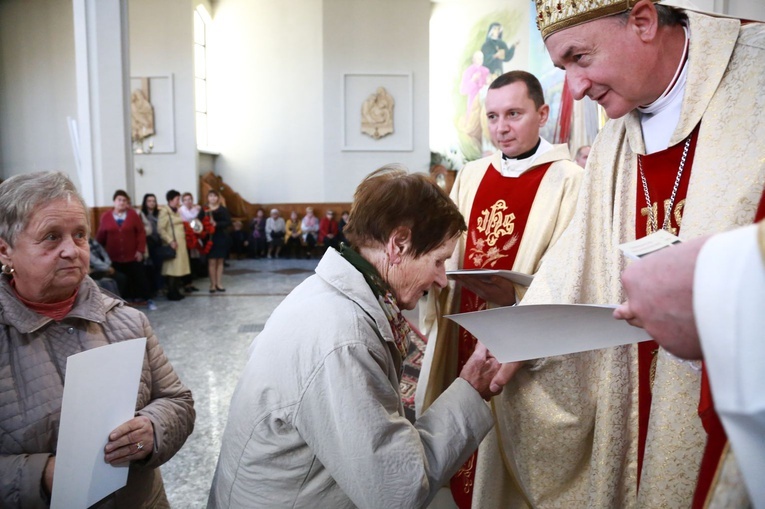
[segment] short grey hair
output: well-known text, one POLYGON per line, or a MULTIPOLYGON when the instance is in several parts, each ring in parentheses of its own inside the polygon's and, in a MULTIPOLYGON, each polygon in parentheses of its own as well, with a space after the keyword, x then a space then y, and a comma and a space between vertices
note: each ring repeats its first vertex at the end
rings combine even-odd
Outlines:
POLYGON ((0 184, 0 237, 12 247, 19 233, 25 230, 31 218, 38 208, 60 199, 75 200, 82 205, 88 224, 88 235, 90 231, 89 219, 87 212, 88 208, 72 182, 66 174, 59 172, 36 172, 13 176, 0 184))
MULTIPOLYGON (((670 6, 659 4, 654 4, 658 15, 658 26, 671 26, 684 25, 688 23, 688 17, 684 10, 670 6)), ((613 16, 625 25, 631 13, 631 9, 613 16)))

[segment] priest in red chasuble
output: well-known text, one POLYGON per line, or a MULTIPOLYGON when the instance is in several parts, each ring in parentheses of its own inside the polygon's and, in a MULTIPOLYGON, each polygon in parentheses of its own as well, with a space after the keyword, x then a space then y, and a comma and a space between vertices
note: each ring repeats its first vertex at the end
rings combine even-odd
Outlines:
MULTIPOLYGON (((531 274, 536 273, 546 252, 559 239, 574 213, 583 170, 570 160, 570 153, 566 145, 552 145, 538 134, 548 120, 549 106, 545 104, 542 88, 536 77, 524 71, 511 71, 500 76, 490 85, 485 101, 486 117, 492 141, 499 150, 490 156, 467 164, 457 177, 451 196, 468 222, 468 231, 459 241, 446 269, 471 268, 506 269, 531 274)), ((474 349, 476 341, 473 336, 442 316, 449 313, 474 311, 493 306, 510 305, 521 299, 526 289, 514 286, 502 277, 493 277, 477 286, 469 280, 453 281, 444 289, 431 291, 422 316, 429 340, 417 397, 420 410, 424 410, 453 380, 474 349)), ((484 441, 479 450, 452 479, 450 488, 459 508, 471 507, 475 487, 487 483, 508 488, 513 499, 524 500, 513 470, 512 444, 505 442, 505 429, 499 429, 484 441)), ((493 399, 492 406, 498 422, 503 422, 507 407, 513 406, 515 394, 506 394, 493 399)), ((479 507, 483 502, 476 500, 474 506, 479 507)))
MULTIPOLYGON (((563 70, 575 100, 588 96, 603 106, 610 119, 593 144, 576 211, 567 231, 550 251, 521 304, 562 303, 619 304, 626 299, 619 275, 629 263, 617 246, 664 228, 684 241, 754 223, 765 182, 765 25, 715 17, 646 0, 537 0, 537 21, 552 61, 563 70)), ((516 395, 512 419, 498 423, 504 447, 512 452, 502 459, 518 480, 525 500, 513 507, 653 508, 658 507, 745 507, 747 494, 735 456, 750 453, 729 447, 724 428, 716 415, 704 363, 681 360, 654 344, 645 343, 532 361, 518 370, 502 396, 516 395)), ((507 500, 498 499, 481 507, 508 507, 507 500)))

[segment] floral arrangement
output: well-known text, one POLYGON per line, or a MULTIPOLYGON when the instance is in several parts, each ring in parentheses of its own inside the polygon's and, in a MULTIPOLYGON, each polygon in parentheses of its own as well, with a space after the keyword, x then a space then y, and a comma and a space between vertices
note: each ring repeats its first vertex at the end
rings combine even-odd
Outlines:
POLYGON ((201 221, 203 226, 201 233, 196 233, 191 227, 190 223, 184 222, 185 235, 187 248, 190 250, 195 249, 205 255, 209 253, 212 247, 212 236, 215 231, 215 227, 210 221, 209 217, 206 214, 201 221))

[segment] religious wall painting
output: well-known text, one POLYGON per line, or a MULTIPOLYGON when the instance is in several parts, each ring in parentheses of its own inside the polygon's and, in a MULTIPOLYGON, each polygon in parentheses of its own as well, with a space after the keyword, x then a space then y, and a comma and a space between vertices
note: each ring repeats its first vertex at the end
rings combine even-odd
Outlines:
POLYGON ((454 125, 456 129, 459 147, 466 161, 474 160, 493 150, 490 140, 485 115, 484 104, 486 93, 491 82, 501 74, 517 67, 513 63, 519 41, 519 28, 523 25, 524 13, 516 10, 503 9, 487 13, 474 22, 469 29, 462 53, 459 57, 459 68, 463 70, 456 78, 453 94, 455 107, 454 125))

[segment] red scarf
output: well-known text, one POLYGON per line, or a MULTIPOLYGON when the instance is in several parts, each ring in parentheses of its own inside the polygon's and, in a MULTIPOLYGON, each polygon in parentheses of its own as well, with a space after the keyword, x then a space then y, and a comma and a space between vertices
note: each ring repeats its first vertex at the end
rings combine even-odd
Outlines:
POLYGON ((79 287, 75 289, 73 295, 63 301, 52 303, 39 303, 26 300, 20 295, 16 289, 16 282, 14 277, 10 283, 18 299, 28 308, 38 314, 51 318, 57 322, 62 320, 72 309, 78 293, 79 287))

